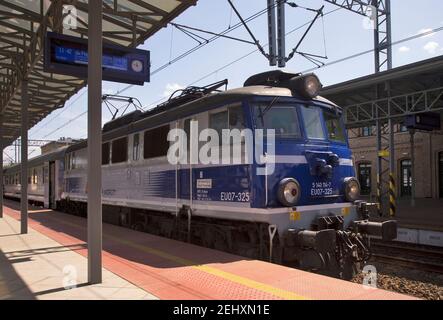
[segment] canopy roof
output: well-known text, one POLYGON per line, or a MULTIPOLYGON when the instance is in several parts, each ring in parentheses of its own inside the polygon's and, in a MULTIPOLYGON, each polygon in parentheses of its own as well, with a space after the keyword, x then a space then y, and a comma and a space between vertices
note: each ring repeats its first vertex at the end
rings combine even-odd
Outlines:
MULTIPOLYGON (((3 130, 4 146, 8 145, 20 135, 20 125, 21 85, 22 79, 28 79, 29 105, 29 129, 57 108, 62 108, 67 100, 85 86, 85 80, 69 76, 47 73, 43 72, 43 57, 44 37, 47 31, 52 31, 69 35, 87 38, 88 26, 88 0, 2 0, 0 4, 0 112, 4 115, 3 130), (69 12, 76 15, 77 26, 72 29, 65 28, 69 25, 69 12)), ((129 47, 136 47, 143 42, 189 7, 195 4, 197 0, 103 0, 103 33, 104 41, 129 47)))
POLYGON ((394 68, 389 70, 340 83, 324 88, 320 94, 341 106, 344 110, 346 124, 350 128, 371 125, 377 120, 384 122, 391 118, 398 122, 402 122, 406 116, 424 112, 443 112, 443 55, 433 58, 394 68))

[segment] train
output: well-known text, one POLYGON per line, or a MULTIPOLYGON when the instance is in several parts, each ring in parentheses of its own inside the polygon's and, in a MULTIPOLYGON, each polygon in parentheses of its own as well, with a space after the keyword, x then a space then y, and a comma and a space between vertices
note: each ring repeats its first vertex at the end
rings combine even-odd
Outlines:
MULTIPOLYGON (((232 253, 249 258, 266 260, 337 277, 349 279, 359 272, 370 257, 370 237, 394 240, 397 234, 397 221, 372 222, 369 216, 377 213, 377 204, 359 200, 360 185, 355 176, 352 154, 349 146, 342 108, 320 96, 322 85, 316 74, 302 74, 274 70, 250 76, 241 88, 220 90, 223 85, 227 86, 227 80, 203 87, 189 87, 175 93, 164 103, 148 111, 137 110, 110 121, 103 126, 101 158, 102 162, 102 187, 103 221, 109 223, 232 253), (216 154, 209 157, 214 161, 192 160, 195 147, 202 154, 204 147, 216 154), (175 151, 171 151, 173 145, 177 146, 180 131, 188 134, 175 151), (242 133, 238 139, 228 136, 233 131, 242 133), (233 151, 223 155, 223 148, 233 151), (203 133, 212 139, 201 139, 203 133), (179 160, 171 161, 177 153, 179 160)), ((28 199, 36 204, 81 216, 87 215, 87 139, 74 144, 29 160, 28 199)), ((4 168, 4 197, 20 199, 20 164, 4 168)))

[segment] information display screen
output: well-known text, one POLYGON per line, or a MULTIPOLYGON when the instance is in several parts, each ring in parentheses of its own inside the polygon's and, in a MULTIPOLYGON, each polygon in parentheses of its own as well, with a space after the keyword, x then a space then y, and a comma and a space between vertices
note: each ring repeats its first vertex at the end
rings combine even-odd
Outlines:
MULTIPOLYGON (((88 50, 88 41, 84 39, 49 32, 46 37, 44 66, 46 72, 49 72, 70 75, 83 78, 87 78, 88 50)), ((129 48, 114 45, 104 44, 103 49, 102 65, 103 69, 103 80, 121 82, 141 85, 145 82, 149 81, 149 51, 129 48)))

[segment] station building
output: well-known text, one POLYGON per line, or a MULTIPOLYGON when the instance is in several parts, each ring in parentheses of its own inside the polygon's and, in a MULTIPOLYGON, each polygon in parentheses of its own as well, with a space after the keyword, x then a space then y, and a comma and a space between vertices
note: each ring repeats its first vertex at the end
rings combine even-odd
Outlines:
MULTIPOLYGON (((395 161, 396 193, 399 200, 410 198, 412 192, 411 188, 413 183, 415 183, 415 198, 443 198, 443 131, 423 132, 419 131, 414 134, 415 163, 414 167, 415 171, 415 179, 412 179, 411 170, 412 163, 411 158, 411 136, 406 127, 402 124, 396 124, 394 127, 395 161)), ((376 168, 378 155, 376 145, 375 126, 368 126, 360 128, 349 129, 348 133, 350 145, 353 152, 355 166, 357 177, 361 185, 361 195, 375 200, 377 189, 377 173, 376 168)), ((443 120, 441 126, 443 129, 443 120)))
POLYGON ((411 197, 414 182, 415 198, 422 199, 433 199, 440 204, 443 197, 443 130, 442 120, 438 130, 428 131, 416 130, 414 136, 414 175, 412 171, 411 135, 404 123, 406 118, 412 115, 426 114, 427 116, 443 118, 443 55, 417 62, 329 86, 323 89, 321 95, 334 102, 343 108, 345 122, 353 153, 356 173, 361 185, 363 195, 375 201, 377 192, 377 176, 378 156, 382 157, 381 180, 382 197, 387 194, 389 183, 389 173, 392 165, 395 182, 395 192, 400 202, 411 197), (385 150, 386 154, 378 154, 385 150))

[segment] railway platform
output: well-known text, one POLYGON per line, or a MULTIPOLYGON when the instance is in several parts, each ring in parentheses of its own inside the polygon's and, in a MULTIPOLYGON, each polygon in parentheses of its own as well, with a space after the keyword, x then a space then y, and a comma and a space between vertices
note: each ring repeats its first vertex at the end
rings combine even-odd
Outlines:
MULTIPOLYGON (((421 198, 415 200, 415 206, 411 206, 410 199, 402 199, 398 200, 395 220, 397 220, 399 228, 397 240, 411 243, 443 247, 443 199, 425 199, 421 198)), ((371 220, 377 221, 381 221, 392 218, 383 218, 375 217, 371 220)))
POLYGON ((412 297, 310 273, 287 267, 237 256, 230 254, 103 223, 103 249, 104 283, 100 285, 87 285, 86 280, 86 219, 50 210, 32 207, 29 212, 30 233, 26 235, 19 235, 19 214, 17 202, 5 201, 4 218, 0 220, 0 299, 180 299, 186 300, 203 299, 285 299, 304 300, 309 299, 358 300, 413 299, 412 297), (77 287, 66 290, 67 276, 71 276, 74 269, 76 274, 77 287))

